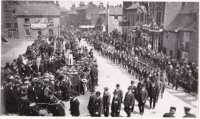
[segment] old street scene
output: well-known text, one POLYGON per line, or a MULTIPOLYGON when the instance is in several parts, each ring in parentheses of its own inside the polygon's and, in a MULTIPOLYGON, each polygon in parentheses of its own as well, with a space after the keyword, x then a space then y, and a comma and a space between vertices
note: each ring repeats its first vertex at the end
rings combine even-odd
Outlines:
POLYGON ((1 2, 1 89, 1 116, 54 116, 77 117, 148 117, 152 118, 157 117, 175 117, 179 118, 188 117, 198 118, 198 82, 198 56, 199 10, 199 2, 155 2, 113 1, 109 2, 103 1, 23 1, 11 0, 1 2))

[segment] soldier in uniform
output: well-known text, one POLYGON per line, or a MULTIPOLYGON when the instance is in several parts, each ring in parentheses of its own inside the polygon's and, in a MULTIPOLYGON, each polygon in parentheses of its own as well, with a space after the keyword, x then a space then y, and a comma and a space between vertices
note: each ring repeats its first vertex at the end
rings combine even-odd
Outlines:
POLYGON ((121 99, 121 103, 123 103, 123 92, 120 88, 120 85, 118 84, 116 84, 116 90, 115 88, 114 92, 117 91, 118 93, 118 97, 122 98, 121 99))
POLYGON ((196 116, 195 115, 190 113, 190 109, 192 109, 188 107, 184 107, 184 110, 186 115, 182 117, 185 118, 196 118, 196 116))
POLYGON ((111 96, 109 92, 108 91, 108 87, 106 87, 104 88, 103 99, 103 106, 104 116, 107 117, 108 117, 109 113, 110 101, 111 96))
POLYGON ((117 95, 119 95, 118 92, 119 91, 114 91, 114 95, 111 106, 111 116, 114 117, 119 117, 120 112, 121 108, 121 98, 117 95))
POLYGON ((101 96, 100 98, 101 93, 98 91, 94 94, 96 94, 96 99, 94 105, 94 106, 93 110, 94 108, 93 113, 94 117, 101 117, 102 110, 103 102, 101 96))
POLYGON ((96 98, 95 90, 93 89, 91 89, 91 93, 88 104, 87 109, 88 109, 91 116, 91 117, 95 115, 92 115, 95 113, 93 112, 94 110, 93 111, 94 106, 94 105, 96 98))
POLYGON ((168 113, 166 113, 162 116, 165 117, 176 117, 174 115, 176 111, 176 107, 170 107, 170 112, 168 113))
POLYGON ((132 89, 131 85, 129 88, 128 86, 128 91, 125 96, 124 101, 125 112, 127 113, 127 117, 130 117, 131 116, 131 112, 134 105, 135 99, 133 94, 131 90, 132 89))

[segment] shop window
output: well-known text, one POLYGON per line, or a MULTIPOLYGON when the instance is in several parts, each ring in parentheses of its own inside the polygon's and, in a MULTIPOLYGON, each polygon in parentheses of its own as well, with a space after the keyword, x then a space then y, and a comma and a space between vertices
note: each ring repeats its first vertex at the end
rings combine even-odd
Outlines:
POLYGON ((14 28, 18 28, 18 24, 16 23, 14 23, 14 28))
POLYGON ((159 26, 161 23, 161 12, 157 12, 157 16, 156 21, 159 26))
POLYGON ((11 28, 11 26, 12 28, 11 23, 6 23, 6 28, 11 28))
POLYGON ((11 13, 10 12, 6 12, 6 19, 11 19, 11 13))
POLYGON ((30 30, 29 29, 25 29, 25 36, 30 36, 30 30))
POLYGON ((23 25, 30 25, 29 18, 25 18, 25 24, 23 25))

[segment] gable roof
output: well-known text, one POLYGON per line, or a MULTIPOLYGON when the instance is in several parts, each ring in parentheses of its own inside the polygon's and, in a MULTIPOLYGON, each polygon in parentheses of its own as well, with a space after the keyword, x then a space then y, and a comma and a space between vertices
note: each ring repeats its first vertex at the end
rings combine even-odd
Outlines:
POLYGON ((183 8, 184 9, 180 11, 180 14, 183 14, 186 13, 184 14, 189 13, 197 13, 199 10, 199 3, 197 2, 190 2, 186 4, 187 5, 183 8))
POLYGON ((60 12, 69 12, 69 10, 63 7, 60 7, 60 12))
POLYGON ((121 7, 110 7, 109 10, 109 15, 123 15, 123 8, 121 7))
POLYGON ((134 4, 127 8, 125 9, 128 10, 136 9, 141 6, 137 3, 134 4))
POLYGON ((198 16, 197 13, 198 15, 198 10, 199 8, 197 7, 198 3, 188 3, 178 14, 170 23, 166 28, 165 30, 173 31, 178 30, 192 30, 195 25, 194 23, 195 21, 197 22, 196 20, 198 16), (189 8, 193 6, 194 6, 193 8, 189 8))
POLYGON ((17 5, 16 8, 16 15, 19 16, 36 16, 34 15, 41 16, 45 16, 43 15, 47 16, 45 15, 49 16, 47 15, 52 16, 59 16, 60 14, 60 8, 54 4, 19 4, 21 5, 17 5))

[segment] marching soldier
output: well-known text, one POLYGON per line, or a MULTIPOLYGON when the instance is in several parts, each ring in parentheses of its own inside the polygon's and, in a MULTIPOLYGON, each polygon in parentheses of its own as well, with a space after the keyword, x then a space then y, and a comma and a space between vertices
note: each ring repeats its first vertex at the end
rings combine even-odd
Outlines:
POLYGON ((103 106, 104 116, 107 117, 108 117, 109 113, 110 101, 110 97, 111 99, 110 93, 108 91, 108 87, 106 87, 104 88, 103 99, 103 106))
POLYGON ((120 112, 121 108, 121 99, 118 95, 118 91, 114 91, 114 95, 111 106, 111 116, 114 117, 119 117, 120 112))
POLYGON ((125 112, 127 113, 127 117, 130 117, 131 116, 131 112, 134 105, 135 99, 133 93, 131 91, 132 88, 130 87, 132 86, 128 87, 128 91, 125 96, 124 101, 125 112))

